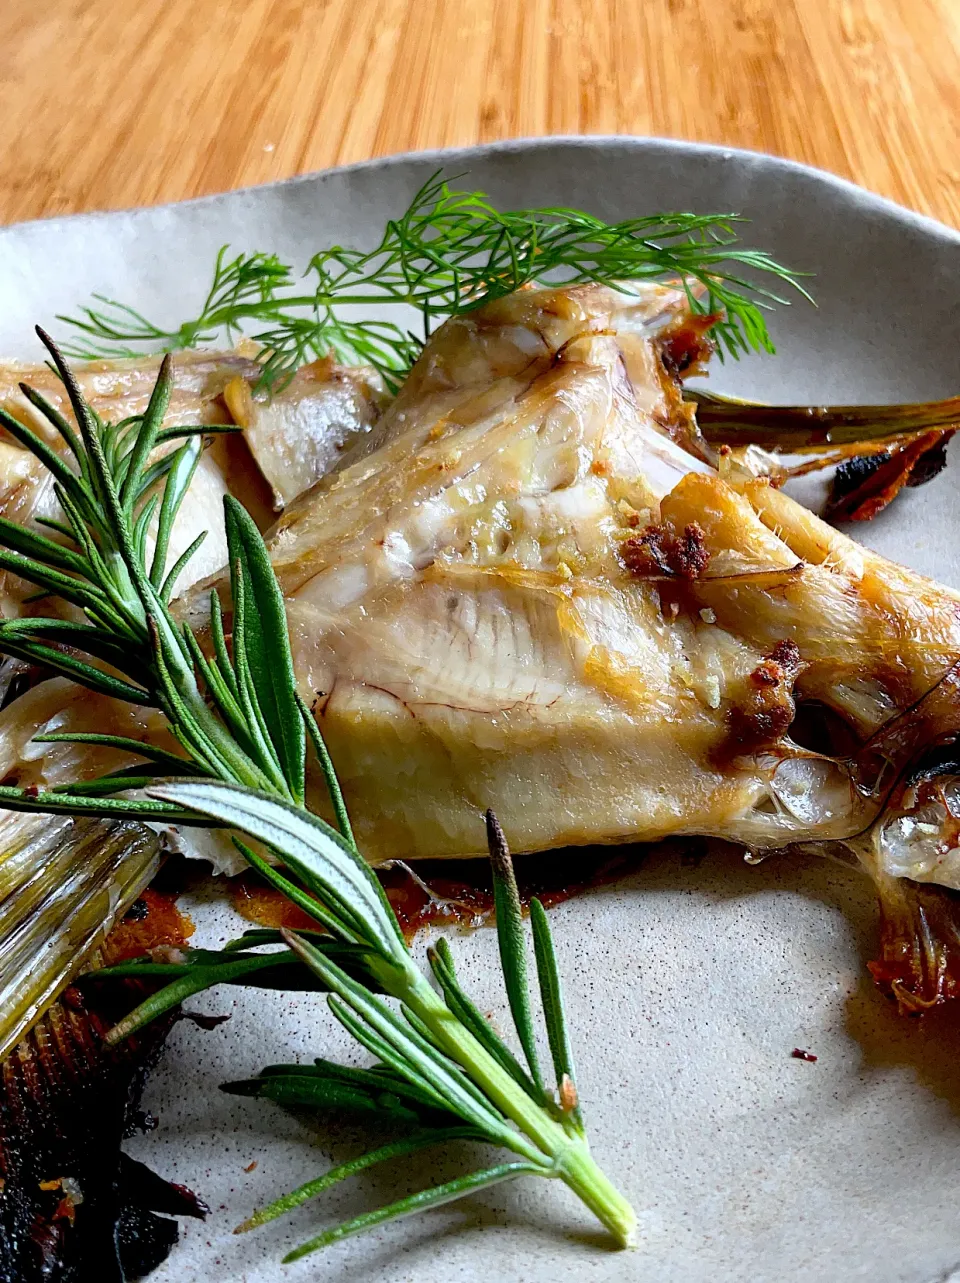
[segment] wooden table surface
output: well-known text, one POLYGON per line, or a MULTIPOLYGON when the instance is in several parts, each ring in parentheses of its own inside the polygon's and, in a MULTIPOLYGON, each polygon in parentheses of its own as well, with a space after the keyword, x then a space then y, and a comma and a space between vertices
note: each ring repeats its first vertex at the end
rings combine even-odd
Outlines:
POLYGON ((4 0, 0 6, 0 114, 5 138, 0 171, 0 221, 181 199, 403 150, 547 133, 659 134, 764 150, 821 166, 957 226, 960 218, 960 0, 4 0))

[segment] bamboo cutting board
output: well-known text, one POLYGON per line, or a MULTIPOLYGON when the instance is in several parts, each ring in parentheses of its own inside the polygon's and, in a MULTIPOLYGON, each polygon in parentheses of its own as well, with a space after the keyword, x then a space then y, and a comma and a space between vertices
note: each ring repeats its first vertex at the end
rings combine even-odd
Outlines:
POLYGON ((944 221, 960 224, 960 2, 956 0, 229 0, 5 0, 0 7, 0 111, 6 143, 0 163, 0 223, 77 211, 173 201, 400 151, 550 133, 625 133, 685 138, 767 151, 823 167, 944 221))

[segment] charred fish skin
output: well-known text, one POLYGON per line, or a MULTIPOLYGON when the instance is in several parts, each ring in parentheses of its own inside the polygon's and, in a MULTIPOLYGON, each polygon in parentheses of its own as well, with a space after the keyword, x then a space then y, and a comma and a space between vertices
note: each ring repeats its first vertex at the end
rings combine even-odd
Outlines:
POLYGON ((3 1063, 0 1103, 0 1163, 4 1184, 0 1200, 0 1279, 14 1283, 85 1280, 93 1277, 116 1280, 141 1277, 160 1264, 178 1240, 176 1222, 160 1217, 130 1198, 122 1178, 120 1142, 128 1127, 147 1067, 159 1054, 166 1029, 150 1036, 147 1045, 131 1048, 121 1064, 102 1061, 97 1044, 97 1031, 87 1020, 59 1004, 49 1011, 3 1063))
MULTIPOLYGON (((205 1216, 205 1206, 185 1188, 173 1186, 121 1151, 122 1141, 144 1122, 138 1106, 147 1076, 159 1058, 176 1013, 157 1022, 115 1048, 106 1048, 102 1039, 117 1017, 139 997, 132 982, 118 988, 73 988, 51 1006, 0 1065, 0 1279, 4 1283, 84 1283, 91 1279, 112 1283, 144 1277, 164 1260, 179 1238, 176 1216, 205 1216)), ((182 939, 177 914, 165 911, 164 897, 150 892, 131 927, 123 926, 104 946, 103 961, 117 961, 151 940, 182 939)))

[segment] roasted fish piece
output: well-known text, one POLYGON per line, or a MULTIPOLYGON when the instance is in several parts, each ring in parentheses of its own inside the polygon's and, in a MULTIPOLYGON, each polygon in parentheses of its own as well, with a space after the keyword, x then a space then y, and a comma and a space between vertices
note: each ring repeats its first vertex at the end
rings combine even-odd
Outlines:
MULTIPOLYGON (((202 456, 176 524, 171 549, 173 561, 206 529, 208 538, 191 560, 178 585, 179 592, 221 568, 226 558, 221 503, 229 488, 263 522, 328 470, 340 451, 357 436, 369 431, 380 410, 382 392, 373 370, 343 368, 330 361, 318 361, 297 371, 288 385, 268 401, 253 394, 260 374, 255 345, 247 342, 234 352, 178 352, 174 364, 174 384, 164 426, 236 424, 244 429, 242 441, 220 436, 202 456)), ((144 413, 158 372, 159 358, 89 362, 77 372, 88 403, 105 419, 115 422, 144 413)), ((22 525, 57 516, 52 475, 0 427, 0 515, 22 525)), ((0 407, 43 436, 49 445, 62 452, 65 444, 20 389, 24 382, 72 418, 62 383, 47 366, 0 365, 0 407)), ((7 617, 17 614, 27 589, 11 575, 0 576, 0 608, 7 617)))
MULTIPOLYGON (((344 444, 371 429, 380 405, 375 375, 319 362, 301 372, 264 408, 252 393, 260 373, 251 344, 233 353, 178 353, 165 426, 241 423, 250 434, 250 448, 236 436, 218 436, 202 456, 174 529, 169 552, 173 561, 206 529, 206 541, 179 581, 180 590, 220 569, 227 555, 222 513, 228 485, 264 523, 273 515, 270 492, 251 463, 251 453, 283 500, 312 483, 344 444)), ((0 826, 0 1059, 27 1029, 153 875, 157 862, 151 835, 136 826, 77 826, 68 821, 3 813, 0 826)), ((25 786, 55 786, 133 761, 113 750, 31 742, 41 732, 115 733, 151 740, 164 737, 163 720, 155 713, 91 694, 60 679, 42 681, 0 712, 0 778, 25 786)), ((58 515, 52 474, 12 436, 0 428, 0 515, 23 526, 58 515)), ((98 413, 113 423, 144 412, 156 379, 160 358, 89 363, 78 374, 85 395, 98 413)), ((47 367, 0 366, 0 407, 62 451, 64 443, 19 387, 24 382, 70 416, 63 385, 47 367)), ((15 617, 31 609, 26 600, 35 590, 12 574, 0 573, 0 615, 15 617)))
MULTIPOLYGON (((562 290, 530 289, 448 322, 435 334, 394 404, 334 472, 286 510, 268 539, 286 597, 299 681, 331 749, 363 849, 373 860, 482 854, 481 811, 493 805, 515 850, 535 852, 570 844, 651 840, 675 834, 710 834, 761 852, 807 842, 845 844, 893 900, 916 879, 960 888, 960 859, 944 767, 903 786, 916 755, 960 731, 955 664, 960 656, 960 596, 858 546, 763 480, 729 468, 721 480, 680 391, 679 373, 702 364, 706 345, 682 290, 649 286, 627 293, 594 285, 562 290), (811 730, 814 710, 828 729, 811 730)), ((895 983, 922 1003, 950 988, 944 945, 933 946, 900 961, 895 983)))
POLYGON ((349 368, 336 365, 331 359, 322 359, 300 368, 277 396, 255 398, 250 375, 238 374, 224 387, 224 400, 236 424, 243 427, 246 444, 272 492, 272 507, 278 512, 338 463, 340 452, 372 428, 386 399, 381 380, 374 370, 363 367, 349 368))

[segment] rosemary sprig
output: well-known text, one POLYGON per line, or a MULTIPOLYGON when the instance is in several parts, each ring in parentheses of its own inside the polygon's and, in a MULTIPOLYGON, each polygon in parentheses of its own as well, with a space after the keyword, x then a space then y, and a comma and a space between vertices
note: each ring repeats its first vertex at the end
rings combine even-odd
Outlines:
MULTIPOLYGON (((414 962, 382 886, 357 850, 320 732, 297 693, 282 598, 263 541, 246 511, 232 498, 224 500, 233 614, 229 645, 218 596, 212 593, 210 650, 170 612, 169 533, 202 450, 201 428, 168 454, 155 455, 171 385, 170 359, 164 361, 146 414, 117 425, 105 424, 86 403, 57 346, 38 330, 65 385, 79 433, 36 393, 30 400, 60 433, 73 460, 69 468, 31 431, 0 410, 2 424, 53 471, 64 516, 60 544, 6 522, 0 526, 0 565, 80 608, 85 624, 40 618, 0 622, 0 652, 33 658, 75 682, 161 710, 179 754, 105 734, 71 737, 136 753, 143 762, 92 781, 38 794, 36 790, 0 787, 0 806, 220 825, 244 836, 233 839, 252 867, 314 919, 320 933, 252 933, 224 951, 187 951, 181 964, 134 963, 112 971, 166 982, 111 1033, 114 1043, 187 996, 213 984, 290 983, 327 990, 330 1011, 376 1060, 372 1070, 356 1071, 319 1061, 312 1071, 264 1071, 256 1083, 232 1086, 243 1094, 374 1112, 386 1123, 416 1128, 414 1135, 369 1155, 361 1167, 458 1135, 483 1141, 516 1156, 327 1230, 295 1250, 289 1260, 387 1220, 451 1200, 496 1182, 530 1174, 564 1181, 626 1247, 635 1237, 635 1214, 589 1153, 575 1101, 559 985, 545 917, 536 911, 536 955, 548 1042, 564 1076, 553 1093, 537 1062, 525 972, 522 923, 506 843, 489 816, 505 982, 528 1061, 526 1070, 458 985, 448 944, 440 942, 430 959, 437 988, 414 962), (339 831, 309 811, 304 802, 308 744, 327 782, 339 831), (158 521, 153 553, 149 553, 148 530, 158 521)), ((259 1224, 351 1172, 340 1168, 258 1214, 259 1224)))
POLYGON ((78 358, 130 356, 192 347, 249 331, 261 346, 262 389, 281 389, 300 365, 328 354, 347 364, 370 364, 379 370, 390 388, 395 390, 439 320, 475 309, 530 282, 569 284, 598 281, 629 291, 629 282, 674 277, 685 282, 693 312, 718 316, 711 332, 734 358, 751 349, 774 352, 762 311, 788 299, 761 283, 764 276, 809 298, 795 275, 764 252, 737 246, 738 214, 700 215, 684 212, 652 215, 610 224, 580 211, 561 207, 499 212, 483 193, 455 190, 436 173, 426 182, 401 217, 388 223, 380 243, 370 252, 335 245, 314 255, 304 275, 312 284, 299 287, 293 269, 273 254, 219 252, 209 290, 197 316, 167 330, 132 308, 101 295, 77 317, 59 316, 79 333, 63 351, 78 358), (422 314, 420 336, 393 322, 355 317, 354 306, 412 306, 422 314))

